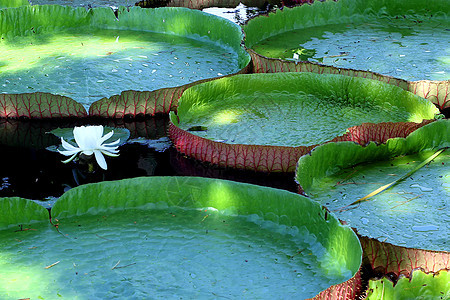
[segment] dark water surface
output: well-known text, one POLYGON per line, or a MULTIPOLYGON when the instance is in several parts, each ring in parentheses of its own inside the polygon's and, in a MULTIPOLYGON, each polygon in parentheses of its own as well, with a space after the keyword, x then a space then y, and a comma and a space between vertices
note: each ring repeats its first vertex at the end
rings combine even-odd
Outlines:
POLYGON ((294 179, 294 174, 269 174, 223 168, 213 166, 185 157, 170 146, 170 142, 167 137, 168 121, 167 117, 160 117, 132 122, 125 122, 121 120, 115 120, 105 121, 93 120, 85 125, 101 124, 114 127, 124 127, 130 130, 130 140, 139 142, 125 144, 120 147, 120 157, 106 157, 108 167, 107 171, 100 169, 95 162, 96 170, 92 173, 88 173, 86 167, 76 162, 65 164, 60 161, 68 158, 60 154, 47 150, 48 146, 61 144, 59 139, 48 132, 59 127, 70 127, 84 125, 78 121, 62 122, 48 121, 38 121, 0 120, 0 197, 18 196, 36 200, 44 200, 61 196, 65 191, 78 185, 93 182, 105 181, 144 176, 194 176, 226 179, 285 189, 295 192, 297 188, 294 179))

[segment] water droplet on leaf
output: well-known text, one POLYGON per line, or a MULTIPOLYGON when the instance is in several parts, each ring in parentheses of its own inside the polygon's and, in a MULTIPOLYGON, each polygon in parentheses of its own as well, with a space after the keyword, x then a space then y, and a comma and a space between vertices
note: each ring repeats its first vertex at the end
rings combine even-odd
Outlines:
POLYGON ((430 192, 434 190, 431 188, 425 187, 418 184, 413 184, 409 186, 412 188, 418 188, 423 192, 430 192))
POLYGON ((423 225, 419 226, 414 226, 413 225, 412 230, 418 232, 435 231, 438 231, 439 229, 439 227, 435 225, 423 225))

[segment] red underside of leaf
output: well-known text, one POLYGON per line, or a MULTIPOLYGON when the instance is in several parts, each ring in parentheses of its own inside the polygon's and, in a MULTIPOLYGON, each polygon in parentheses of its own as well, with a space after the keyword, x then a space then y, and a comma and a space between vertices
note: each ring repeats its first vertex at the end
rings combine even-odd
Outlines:
POLYGON ((93 103, 89 109, 89 115, 94 116, 112 118, 122 118, 128 115, 135 117, 138 115, 148 115, 153 116, 157 114, 165 114, 177 107, 178 100, 183 92, 183 91, 189 87, 185 85, 180 87, 170 88, 165 88, 154 91, 149 91, 145 92, 139 91, 124 91, 119 95, 115 95, 109 98, 103 98, 93 103))
POLYGON ((299 157, 309 152, 315 146, 303 147, 304 146, 296 147, 266 146, 254 145, 230 144, 212 141, 198 136, 181 129, 170 122, 169 125, 169 135, 176 149, 180 152, 200 161, 209 162, 216 165, 241 169, 247 169, 265 172, 293 172, 299 157))
POLYGON ((425 120, 421 123, 407 122, 400 122, 396 123, 392 122, 378 123, 364 123, 358 126, 350 127, 347 133, 342 136, 336 138, 332 140, 333 142, 344 141, 352 141, 357 143, 361 145, 365 145, 371 141, 379 143, 385 143, 388 139, 396 137, 404 138, 417 129, 434 121, 435 120, 425 120))
POLYGON ((360 237, 361 245, 363 249, 363 264, 370 264, 372 268, 375 272, 384 274, 393 273, 398 276, 402 274, 409 277, 412 270, 418 268, 422 268, 426 272, 436 272, 443 269, 450 269, 450 252, 445 252, 407 248, 393 245, 388 243, 378 241, 378 240, 366 237, 360 237))
POLYGON ((372 79, 398 86, 419 96, 429 100, 442 110, 446 108, 450 107, 450 80, 444 81, 430 81, 426 80, 418 81, 409 81, 368 71, 340 68, 309 62, 299 62, 297 63, 279 59, 270 58, 260 55, 251 49, 247 49, 252 59, 254 73, 267 73, 290 72, 311 72, 321 74, 339 74, 349 76, 360 77, 372 79))
POLYGON ((352 278, 347 281, 337 285, 334 285, 323 291, 312 299, 317 300, 354 300, 360 295, 362 286, 361 277, 361 271, 359 270, 352 278))
MULTIPOLYGON (((222 143, 203 138, 181 129, 170 122, 169 127, 169 136, 178 151, 195 159, 206 162, 225 167, 253 170, 265 172, 294 172, 299 158, 313 149, 317 145, 292 147, 231 144, 222 143)), ((387 139, 395 137, 405 137, 415 130, 433 121, 427 120, 421 123, 405 122, 394 123, 390 122, 373 124, 367 123, 349 128, 345 135, 334 138, 329 142, 346 141, 353 141, 363 145, 367 144, 370 140, 380 143, 384 143, 387 139)))
POLYGON ((47 93, 35 92, 37 93, 13 94, 0 94, 0 118, 15 118, 24 117, 32 119, 74 117, 83 117, 87 116, 87 113, 83 106, 83 105, 68 97, 47 93))
MULTIPOLYGON (((93 103, 92 104, 89 109, 89 115, 94 116, 110 118, 122 118, 126 116, 130 116, 145 115, 154 116, 158 114, 167 114, 171 111, 176 111, 179 99, 184 91, 188 88, 195 85, 216 79, 217 78, 211 78, 198 81, 184 85, 170 88, 164 88, 152 91, 135 91, 131 90, 122 92, 120 95, 115 95, 109 98, 103 98, 93 103)), ((238 74, 247 74, 251 68, 251 64, 249 64, 237 73, 224 76, 225 77, 232 76, 238 74)))

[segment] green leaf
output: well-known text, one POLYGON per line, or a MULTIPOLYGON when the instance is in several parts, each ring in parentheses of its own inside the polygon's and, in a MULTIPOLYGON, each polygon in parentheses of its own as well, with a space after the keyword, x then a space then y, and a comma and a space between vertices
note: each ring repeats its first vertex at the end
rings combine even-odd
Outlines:
POLYGON ((357 229, 359 234, 397 245, 413 248, 441 251, 447 251, 446 241, 443 237, 447 235, 448 229, 445 223, 447 213, 445 200, 449 197, 449 175, 450 158, 446 152, 437 157, 426 167, 422 168, 406 179, 393 187, 388 191, 356 206, 342 208, 354 202, 377 186, 390 182, 408 172, 417 161, 421 162, 433 154, 437 149, 450 146, 450 120, 440 120, 420 128, 405 138, 389 139, 386 144, 378 145, 372 143, 364 147, 351 143, 331 143, 315 148, 311 154, 300 158, 297 168, 296 179, 306 193, 323 205, 336 212, 340 219, 344 220, 357 229))
MULTIPOLYGON (((107 116, 149 114, 168 111, 159 108, 171 109, 170 104, 178 99, 169 100, 162 88, 169 88, 172 97, 181 92, 177 87, 208 79, 236 73, 248 65, 250 58, 241 45, 242 31, 238 25, 217 16, 180 7, 172 8, 144 9, 139 7, 119 8, 116 16, 111 8, 100 7, 89 10, 55 5, 27 6, 0 11, 0 35, 1 67, 0 84, 4 93, 17 94, 33 92, 48 92, 72 98, 87 108, 96 100, 103 99, 96 107, 101 106, 102 113, 93 108, 96 115, 107 116), (132 90, 138 97, 130 100, 128 90, 132 90), (110 99, 120 97, 119 104, 110 99), (146 91, 154 91, 148 98, 146 91), (115 97, 122 92, 126 94, 115 97)), ((0 115, 15 117, 16 110, 22 111, 22 106, 30 106, 17 100, 17 105, 7 102, 1 106, 0 115)), ((37 115, 40 111, 38 107, 31 111, 37 115)), ((52 117, 50 111, 41 117, 52 117)))
POLYGON ((307 146, 319 144, 328 141, 345 132, 347 128, 367 122, 377 123, 390 121, 395 122, 407 121, 420 122, 424 119, 433 119, 438 110, 430 103, 399 88, 371 80, 334 75, 320 75, 309 73, 280 73, 278 74, 252 74, 235 76, 201 84, 186 90, 180 99, 177 115, 179 120, 178 126, 185 130, 199 126, 208 128, 208 130, 195 132, 195 134, 208 139, 220 140, 233 144, 292 146, 307 146))
POLYGON ((45 222, 49 220, 49 215, 46 209, 30 200, 25 199, 17 197, 13 197, 9 198, 0 198, 0 234, 2 230, 7 229, 12 227, 18 230, 22 230, 26 229, 29 224, 45 222))
POLYGON ((342 1, 315 1, 313 4, 284 9, 251 19, 244 27, 245 43, 251 55, 255 72, 307 72, 340 74, 374 79, 399 86, 431 101, 442 109, 449 107, 448 94, 448 59, 441 55, 446 46, 446 29, 449 24, 449 9, 438 0, 424 2, 419 0, 411 1, 405 0, 395 1, 346 0, 342 1), (312 58, 304 57, 301 62, 293 58, 293 51, 304 48, 315 51, 312 58))
POLYGON ((5 8, 17 7, 26 5, 30 5, 29 1, 27 0, 0 0, 0 9, 5 8))
POLYGON ((395 185, 409 177, 417 171, 423 167, 428 164, 433 160, 440 154, 448 148, 442 148, 437 151, 432 155, 415 167, 410 171, 406 174, 392 182, 381 187, 367 195, 361 198, 350 204, 351 205, 355 205, 368 200, 369 198, 373 197, 395 185))
POLYGON ((367 143, 359 137, 368 132, 368 141, 375 140, 383 143, 389 137, 403 136, 409 124, 403 123, 396 128, 392 123, 366 130, 367 125, 360 128, 348 128, 362 126, 363 122, 420 122, 424 119, 433 119, 438 111, 433 104, 399 88, 373 80, 335 75, 321 75, 309 73, 279 73, 275 74, 243 74, 200 84, 187 89, 180 98, 177 114, 171 112, 170 136, 177 150, 192 157, 215 164, 270 172, 274 171, 293 172, 298 158, 309 151, 316 145, 333 140, 347 139, 367 143), (208 130, 187 132, 192 128, 206 128, 208 130), (351 135, 345 132, 351 130, 351 135))
POLYGON ((362 254, 359 242, 354 232, 317 204, 302 196, 285 191, 222 180, 190 177, 144 177, 125 180, 85 185, 70 190, 57 201, 52 209, 52 220, 58 229, 44 228, 20 236, 20 242, 16 241, 17 233, 10 231, 0 232, 0 266, 2 273, 0 280, 0 293, 2 297, 16 298, 20 295, 54 297, 55 290, 64 297, 83 296, 107 298, 117 294, 144 297, 151 291, 152 297, 180 295, 195 298, 224 296, 233 298, 241 296, 243 292, 253 297, 313 297, 330 286, 345 281, 358 271, 362 254), (52 245, 52 251, 48 251, 48 245, 52 245), (239 274, 238 278, 229 274, 239 274))
POLYGON ((394 299, 398 300, 417 299, 448 299, 450 296, 450 279, 448 270, 443 270, 435 274, 431 273, 428 274, 416 269, 412 274, 410 278, 403 276, 400 277, 394 287, 392 280, 385 277, 379 280, 370 280, 366 299, 372 300, 379 299, 394 299))

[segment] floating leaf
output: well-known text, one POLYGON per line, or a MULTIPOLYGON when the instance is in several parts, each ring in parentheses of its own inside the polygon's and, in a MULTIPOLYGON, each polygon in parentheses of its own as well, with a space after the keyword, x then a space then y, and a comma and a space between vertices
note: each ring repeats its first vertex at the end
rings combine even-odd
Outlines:
POLYGON ((358 133, 358 128, 348 128, 361 125, 365 122, 421 122, 425 119, 433 119, 438 110, 429 102, 397 87, 366 79, 333 75, 320 75, 309 73, 280 73, 276 74, 261 74, 239 75, 201 84, 190 88, 183 93, 176 115, 171 113, 170 135, 178 151, 198 159, 220 165, 263 171, 293 171, 296 159, 311 150, 315 145, 334 140, 352 140, 365 143, 363 135, 384 143, 389 137, 402 136, 414 126, 421 126, 416 123, 409 124, 403 123, 396 128, 394 124, 375 126, 364 125, 358 133), (207 128, 207 130, 192 131, 191 128, 207 128), (365 129, 374 129, 373 133, 365 129))
POLYGON ((213 179, 178 177, 149 177, 80 186, 69 191, 58 200, 52 209, 52 223, 58 227, 40 226, 26 234, 5 230, 0 231, 2 255, 7 261, 1 260, 0 296, 17 298, 23 295, 49 297, 57 292, 64 297, 96 295, 105 299, 116 294, 151 295, 171 296, 178 295, 197 297, 238 296, 245 290, 253 296, 309 298, 332 285, 349 279, 358 271, 361 260, 361 250, 357 237, 349 227, 343 225, 319 205, 302 196, 285 191, 213 179), (48 252, 48 243, 52 243, 52 251, 48 252), (56 282, 47 278, 59 278, 56 282), (105 280, 111 284, 99 284, 105 280), (240 273, 238 277, 228 275, 240 273))
MULTIPOLYGON (((103 99, 103 106, 100 102, 92 110, 94 115, 121 117, 128 115, 166 113, 173 108, 165 104, 175 102, 179 98, 174 94, 183 92, 177 88, 202 80, 215 78, 222 74, 235 74, 248 65, 250 58, 241 45, 242 33, 238 25, 219 17, 205 13, 182 8, 141 9, 140 7, 120 8, 115 12, 109 8, 95 8, 90 10, 54 5, 28 6, 0 11, 0 18, 5 21, 0 24, 2 61, 1 66, 0 84, 4 93, 19 94, 32 91, 47 92, 73 98, 87 108, 96 100, 103 99), (125 103, 116 104, 108 98, 130 89, 138 91, 140 101, 134 102, 124 99, 125 103), (175 97, 174 101, 169 101, 159 89, 172 87, 169 97, 175 97), (139 94, 145 91, 158 91, 152 94, 158 99, 143 99, 146 94, 139 94), (15 20, 21 19, 20 27, 15 20), (101 112, 96 111, 100 104, 101 112)), ((9 112, 17 108, 6 102, 5 117, 12 117, 9 112)))
POLYGON ((14 228, 14 230, 19 230, 21 231, 25 228, 30 224, 46 222, 49 217, 48 211, 41 206, 29 200, 17 197, 13 197, 9 198, 0 198, 0 231, 9 228, 14 228))
POLYGON ((446 299, 450 298, 450 278, 448 270, 443 270, 435 274, 431 273, 427 274, 419 270, 415 270, 410 277, 401 276, 395 284, 389 279, 385 277, 379 280, 370 280, 366 299, 370 300, 381 299, 429 299, 446 299))
POLYGON ((375 274, 381 275, 386 274, 394 274, 398 277, 400 275, 409 276, 414 269, 420 268, 427 272, 437 272, 441 270, 450 268, 450 253, 447 251, 433 251, 420 249, 408 248, 394 245, 386 242, 382 242, 375 239, 362 236, 360 236, 360 240, 363 250, 363 265, 370 265, 375 274))
POLYGON ((384 193, 376 196, 370 200, 348 207, 352 203, 376 187, 401 177, 418 163, 430 157, 436 150, 450 145, 450 120, 439 120, 412 132, 407 138, 397 138, 388 140, 386 144, 378 145, 371 143, 364 147, 351 143, 331 143, 317 147, 311 154, 300 158, 296 175, 296 179, 306 193, 314 199, 337 213, 339 217, 357 229, 359 234, 404 247, 440 251, 447 251, 445 222, 447 213, 446 200, 449 196, 449 156, 446 151, 437 157, 427 166, 422 168, 384 193))
POLYGON ((374 79, 396 85, 430 100, 442 109, 449 106, 448 60, 443 53, 448 35, 445 29, 448 25, 447 11, 440 1, 436 0, 427 2, 402 0, 394 2, 390 1, 345 0, 343 1, 316 1, 312 4, 291 8, 287 8, 268 15, 256 17, 243 26, 246 36, 245 43, 252 58, 255 72, 307 72, 340 74, 374 79), (314 50, 313 58, 308 61, 296 61, 292 54, 302 48, 314 50))
POLYGON ((428 164, 440 154, 448 148, 442 148, 437 151, 432 155, 429 157, 406 174, 392 182, 383 186, 379 188, 367 195, 361 198, 350 204, 351 205, 355 205, 368 200, 369 198, 373 197, 395 185, 409 177, 413 174, 418 170, 428 164))

